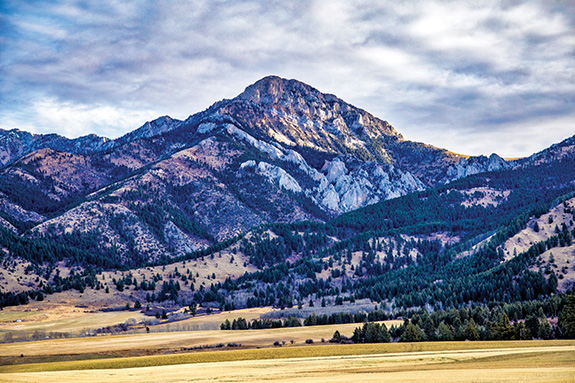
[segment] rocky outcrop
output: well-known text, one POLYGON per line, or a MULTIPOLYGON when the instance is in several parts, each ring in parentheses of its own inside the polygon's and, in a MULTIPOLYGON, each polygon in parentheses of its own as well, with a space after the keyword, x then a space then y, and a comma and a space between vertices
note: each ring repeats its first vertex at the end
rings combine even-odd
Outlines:
POLYGON ((374 145, 374 141, 392 138, 398 140, 403 138, 391 125, 358 108, 351 106, 335 96, 322 93, 312 87, 295 80, 286 80, 271 75, 250 86, 236 98, 220 104, 215 114, 229 116, 243 129, 255 137, 270 139, 286 147, 306 147, 320 152, 354 156, 361 155, 384 162, 393 161, 382 145, 374 145))
POLYGON ((575 158, 575 135, 568 138, 559 143, 553 145, 546 149, 534 154, 529 157, 517 160, 518 166, 526 166, 539 165, 562 160, 575 158))
POLYGON ((447 177, 443 182, 448 182, 457 179, 484 172, 502 170, 511 168, 513 164, 505 160, 494 153, 488 157, 484 156, 480 156, 465 158, 461 158, 457 164, 449 168, 447 172, 447 177))
POLYGON ((318 195, 314 196, 322 205, 339 213, 349 211, 384 200, 401 196, 415 191, 424 190, 426 186, 410 173, 403 172, 392 165, 369 162, 354 166, 353 161, 350 170, 342 159, 336 158, 332 162, 327 161, 322 169, 325 175, 325 179, 320 179, 320 185, 316 190, 318 195))
POLYGON ((14 233, 17 233, 18 230, 10 223, 7 220, 0 216, 0 227, 8 230, 14 233))
POLYGON ((205 244, 198 241, 194 241, 190 236, 185 234, 178 226, 171 221, 168 221, 165 225, 164 230, 164 234, 167 245, 168 250, 172 253, 176 255, 185 254, 194 251, 198 250, 200 247, 204 247, 205 244))
POLYGON ((163 116, 155 120, 147 122, 139 128, 117 139, 112 145, 117 145, 122 143, 129 142, 136 140, 157 136, 168 132, 178 128, 182 123, 182 121, 174 119, 168 116, 163 116))
POLYGON ((261 161, 256 166, 255 161, 251 160, 241 165, 241 168, 245 169, 250 167, 252 164, 258 174, 262 175, 274 183, 277 183, 279 187, 285 190, 293 192, 298 193, 302 192, 302 189, 298 182, 293 177, 280 167, 261 161))
POLYGON ((242 138, 254 148, 260 150, 274 159, 287 163, 283 166, 289 169, 295 165, 299 171, 292 174, 278 166, 262 161, 258 162, 253 160, 246 161, 240 165, 240 169, 245 170, 252 169, 285 190, 297 193, 303 192, 322 208, 333 214, 338 214, 356 209, 379 201, 404 195, 414 191, 423 190, 426 186, 410 173, 404 172, 389 164, 373 162, 361 162, 351 157, 342 159, 338 157, 330 161, 325 161, 323 168, 319 171, 310 166, 301 155, 294 151, 271 145, 256 139, 240 129, 226 125, 226 131, 242 138), (300 186, 307 184, 307 188, 300 186))

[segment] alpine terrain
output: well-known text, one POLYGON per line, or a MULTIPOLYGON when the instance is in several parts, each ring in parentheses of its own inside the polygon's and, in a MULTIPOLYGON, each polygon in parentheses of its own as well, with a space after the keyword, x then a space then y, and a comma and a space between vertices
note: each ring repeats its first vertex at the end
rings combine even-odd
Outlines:
MULTIPOLYGON (((18 130, 0 131, 0 307, 47 301, 52 294, 84 294, 94 309, 145 307, 145 315, 182 310, 187 314, 267 306, 288 310, 281 317, 316 315, 315 310, 369 312, 373 320, 409 315, 423 308, 437 313, 452 309, 485 310, 483 320, 474 318, 483 338, 487 317, 514 312, 516 322, 542 310, 540 318, 556 318, 574 285, 575 245, 575 135, 525 159, 506 160, 496 155, 470 157, 406 139, 388 122, 301 82, 272 76, 259 80, 233 99, 225 99, 182 121, 164 115, 115 140, 92 135, 71 139, 53 134, 38 135, 18 130)), ((467 316, 451 328, 467 328, 467 316)), ((554 336, 566 334, 560 322, 554 336)))

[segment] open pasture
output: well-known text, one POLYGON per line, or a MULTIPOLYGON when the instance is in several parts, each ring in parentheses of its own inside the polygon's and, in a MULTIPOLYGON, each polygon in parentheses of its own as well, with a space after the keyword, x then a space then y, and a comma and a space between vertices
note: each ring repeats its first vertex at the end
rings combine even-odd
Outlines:
MULTIPOLYGON (((0 341, 3 333, 14 332, 12 333, 42 331, 47 333, 52 332, 58 332, 67 333, 73 336, 80 333, 126 322, 139 323, 147 320, 152 321, 156 318, 147 316, 138 311, 116 311, 104 312, 80 308, 70 304, 44 304, 40 310, 38 305, 27 305, 27 311, 23 311, 21 306, 10 307, 0 312, 0 341)), ((188 330, 190 331, 219 329, 221 323, 227 319, 232 320, 241 316, 249 320, 259 318, 263 314, 270 312, 272 308, 252 308, 206 315, 200 315, 175 322, 163 323, 150 327, 152 332, 164 332, 188 330)), ((143 324, 139 329, 133 329, 132 332, 145 332, 143 324)))
POLYGON ((5 382, 158 382, 203 382, 224 381, 243 382, 258 381, 297 382, 349 382, 353 381, 372 382, 413 382, 417 381, 436 382, 573 382, 575 375, 575 342, 464 342, 405 344, 351 345, 310 346, 209 352, 108 359, 7 366, 0 367, 0 381, 5 382))
MULTIPOLYGON (((59 339, 49 339, 40 341, 8 343, 0 345, 0 360, 8 363, 15 357, 15 363, 25 362, 29 357, 36 361, 43 361, 43 357, 59 355, 79 355, 83 354, 98 355, 102 357, 124 355, 144 355, 171 352, 180 352, 182 348, 190 348, 200 346, 233 343, 241 344, 245 348, 270 347, 276 341, 285 342, 285 348, 302 345, 308 339, 313 339, 315 343, 320 343, 323 337, 327 343, 337 329, 343 334, 351 336, 353 329, 362 324, 342 324, 337 325, 285 328, 258 330, 221 330, 149 333, 122 335, 109 335, 90 337, 59 339), (295 341, 293 346, 291 340, 295 341), (23 354, 24 358, 19 357, 23 354)), ((386 322, 389 327, 391 322, 386 322)))

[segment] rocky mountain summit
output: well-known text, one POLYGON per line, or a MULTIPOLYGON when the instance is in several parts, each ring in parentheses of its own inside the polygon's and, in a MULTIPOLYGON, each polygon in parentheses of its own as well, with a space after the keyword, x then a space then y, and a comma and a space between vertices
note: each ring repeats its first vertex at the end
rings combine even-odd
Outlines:
POLYGON ((36 135, 16 130, 0 132, 0 225, 31 237, 48 237, 86 247, 95 246, 102 252, 139 262, 166 254, 176 256, 234 236, 262 223, 326 220, 352 210, 482 172, 503 170, 574 153, 572 139, 528 160, 509 162, 497 156, 464 157, 429 145, 405 140, 390 124, 329 94, 325 94, 299 81, 270 76, 255 83, 234 99, 221 101, 183 121, 163 116, 115 140, 90 135, 71 140, 57 135, 36 135))

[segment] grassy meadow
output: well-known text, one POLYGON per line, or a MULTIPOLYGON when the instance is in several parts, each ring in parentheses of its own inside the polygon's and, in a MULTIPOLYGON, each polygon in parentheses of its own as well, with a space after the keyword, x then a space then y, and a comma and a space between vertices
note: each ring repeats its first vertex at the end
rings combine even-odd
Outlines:
POLYGON ((15 365, 0 367, 0 382, 70 382, 74 381, 91 382, 181 382, 186 381, 201 382, 226 381, 243 382, 268 380, 282 382, 312 381, 317 382, 363 381, 368 382, 386 381, 393 382, 423 381, 430 382, 573 382, 575 375, 575 341, 556 341, 550 342, 522 341, 516 342, 455 342, 437 343, 303 346, 161 355, 15 365))
MULTIPOLYGON (((273 329, 224 331, 211 329, 226 319, 241 317, 252 319, 271 312, 269 308, 257 308, 196 317, 177 322, 153 326, 150 334, 141 329, 141 333, 41 340, 0 344, 0 382, 182 382, 186 381, 199 382, 229 381, 238 382, 267 381, 290 382, 381 382, 408 382, 412 381, 441 382, 575 382, 575 340, 546 341, 437 342, 335 345, 328 342, 336 329, 343 335, 350 336, 359 324, 349 324, 273 329), (306 344, 307 339, 313 339, 313 345, 306 344), (282 347, 273 347, 274 342, 279 342, 282 347), (197 331, 180 331, 184 329, 193 329, 197 331)), ((41 329, 75 330, 125 321, 134 312, 90 313, 71 308, 58 319, 58 313, 42 312, 18 313, 8 310, 0 314, 4 322, 0 329, 6 331, 37 331, 41 329), (35 320, 39 315, 47 316, 41 320, 35 320), (8 322, 21 317, 21 322, 8 322)), ((393 324, 398 325, 402 321, 385 321, 388 328, 393 324)))

